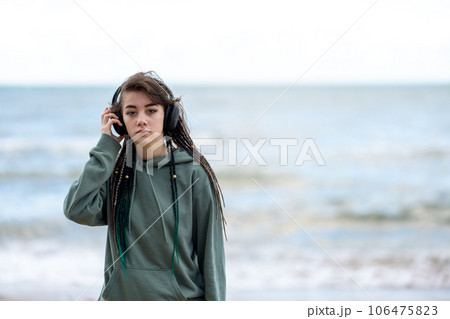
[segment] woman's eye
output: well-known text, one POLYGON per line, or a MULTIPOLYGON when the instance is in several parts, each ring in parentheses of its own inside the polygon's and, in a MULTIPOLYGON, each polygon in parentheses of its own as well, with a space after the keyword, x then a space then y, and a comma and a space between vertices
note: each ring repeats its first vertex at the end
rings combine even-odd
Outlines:
POLYGON ((153 109, 149 109, 148 112, 150 113, 154 113, 158 111, 154 109, 153 109))
POLYGON ((132 115, 136 113, 137 112, 131 111, 130 111, 125 114, 130 115, 132 115))

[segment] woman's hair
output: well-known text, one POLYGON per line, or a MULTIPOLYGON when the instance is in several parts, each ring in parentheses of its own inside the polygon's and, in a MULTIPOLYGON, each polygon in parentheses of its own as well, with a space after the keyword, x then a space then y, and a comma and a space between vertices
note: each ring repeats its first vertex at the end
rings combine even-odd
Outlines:
MULTIPOLYGON (((223 213, 223 207, 224 203, 223 196, 219 183, 213 170, 206 159, 198 150, 195 146, 189 132, 185 119, 185 113, 181 104, 181 98, 174 98, 172 91, 169 88, 158 76, 155 72, 140 72, 127 79, 115 93, 111 107, 114 112, 122 112, 122 106, 123 93, 130 91, 139 91, 145 93, 154 103, 162 105, 166 111, 168 106, 175 104, 180 110, 177 124, 171 132, 164 132, 171 136, 167 143, 168 149, 171 159, 169 164, 172 193, 176 225, 178 225, 178 200, 174 158, 173 159, 172 142, 178 147, 183 149, 194 158, 192 160, 197 160, 205 170, 213 187, 217 213, 215 218, 221 217, 224 233, 226 222, 223 213)), ((112 231, 115 242, 116 248, 121 258, 123 266, 125 266, 125 256, 127 244, 126 240, 125 231, 128 221, 128 216, 134 177, 134 169, 128 165, 130 156, 134 160, 136 155, 135 146, 130 147, 130 137, 126 136, 123 146, 118 156, 110 182, 111 204, 112 211, 109 218, 108 223, 112 231)), ((177 228, 176 226, 174 237, 174 251, 173 258, 177 253, 177 228)))

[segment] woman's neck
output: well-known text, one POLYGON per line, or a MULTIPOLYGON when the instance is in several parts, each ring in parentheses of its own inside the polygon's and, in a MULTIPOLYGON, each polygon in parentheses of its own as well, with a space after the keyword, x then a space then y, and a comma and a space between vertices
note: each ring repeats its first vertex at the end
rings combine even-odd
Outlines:
POLYGON ((167 150, 165 145, 163 141, 163 139, 158 139, 151 143, 150 143, 143 147, 136 147, 136 152, 139 157, 143 160, 146 161, 155 158, 167 155, 167 150))

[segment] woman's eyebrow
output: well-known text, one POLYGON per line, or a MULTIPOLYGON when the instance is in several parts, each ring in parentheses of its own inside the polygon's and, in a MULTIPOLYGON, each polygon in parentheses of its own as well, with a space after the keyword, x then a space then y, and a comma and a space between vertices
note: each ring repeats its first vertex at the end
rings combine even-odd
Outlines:
MULTIPOLYGON (((145 106, 145 107, 149 107, 159 105, 156 103, 150 103, 146 105, 145 106)), ((124 107, 125 109, 130 108, 137 108, 136 106, 132 105, 127 105, 124 107)))

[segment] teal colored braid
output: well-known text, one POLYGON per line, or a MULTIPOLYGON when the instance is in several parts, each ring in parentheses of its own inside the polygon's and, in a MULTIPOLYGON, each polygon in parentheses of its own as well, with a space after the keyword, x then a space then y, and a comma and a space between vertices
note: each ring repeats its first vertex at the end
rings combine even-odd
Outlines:
MULTIPOLYGON (((108 223, 111 229, 117 252, 120 258, 123 269, 125 273, 126 262, 125 258, 127 253, 128 245, 126 235, 126 229, 128 228, 131 199, 134 177, 134 169, 126 164, 126 146, 124 146, 118 158, 114 172, 111 178, 112 209, 112 213, 110 214, 108 223)), ((132 149, 134 160, 135 153, 134 146, 132 149)))
POLYGON ((171 158, 169 166, 170 170, 170 177, 172 194, 173 204, 173 208, 175 220, 174 239, 172 258, 172 274, 174 274, 174 267, 175 255, 179 264, 178 247, 178 237, 179 215, 179 211, 178 196, 176 176, 176 172, 174 159, 173 148, 171 141, 169 141, 169 150, 171 158))

